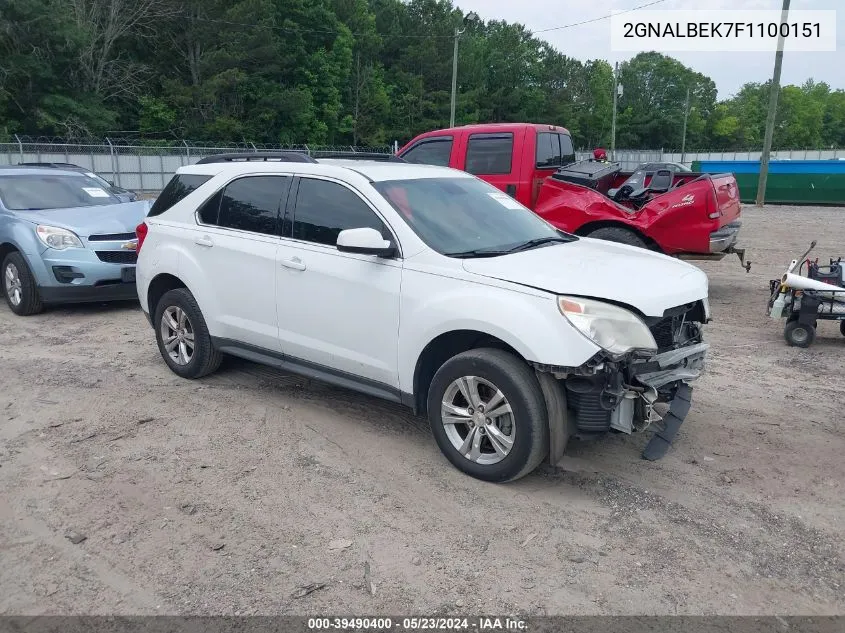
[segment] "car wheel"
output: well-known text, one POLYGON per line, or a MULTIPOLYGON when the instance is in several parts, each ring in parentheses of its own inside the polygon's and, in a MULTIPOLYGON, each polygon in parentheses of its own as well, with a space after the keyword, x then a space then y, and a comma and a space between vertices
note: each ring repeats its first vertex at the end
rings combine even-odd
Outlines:
POLYGON ((587 237, 620 243, 642 248, 648 248, 646 242, 634 232, 624 228, 616 227, 603 227, 595 230, 588 234, 587 237))
POLYGON ((3 290, 10 309, 19 316, 28 316, 43 311, 43 306, 35 279, 22 255, 16 251, 7 255, 3 261, 2 268, 3 290))
POLYGON ((155 307, 154 324, 158 346, 162 357, 173 372, 184 378, 195 379, 214 372, 220 365, 223 356, 214 347, 206 323, 193 294, 184 287, 166 292, 155 307))
POLYGON ((845 335, 845 321, 840 321, 840 332, 844 337, 845 335))
POLYGON ((803 324, 797 321, 789 321, 786 325, 784 331, 784 336, 786 340, 790 345, 805 348, 809 347, 812 343, 815 337, 815 329, 811 326, 803 324))
POLYGON ((547 454, 549 443, 546 405, 538 382, 532 371, 524 362, 507 352, 495 349, 476 349, 459 354, 447 361, 436 373, 429 388, 428 401, 429 418, 434 436, 441 450, 453 465, 467 474, 485 481, 502 482, 518 479, 534 470, 547 454))

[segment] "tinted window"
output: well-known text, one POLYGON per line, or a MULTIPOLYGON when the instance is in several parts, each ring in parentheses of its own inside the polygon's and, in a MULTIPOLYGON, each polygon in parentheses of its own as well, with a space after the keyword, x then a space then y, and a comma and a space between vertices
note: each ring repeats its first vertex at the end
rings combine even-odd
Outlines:
POLYGON ((450 158, 452 147, 452 142, 451 138, 445 139, 441 139, 421 142, 402 155, 403 159, 410 163, 434 165, 439 166, 449 166, 450 158))
POLYGON ((559 135, 550 133, 541 133, 537 135, 536 167, 539 169, 548 168, 558 168, 561 164, 561 150, 559 140, 559 135))
POLYGON ((290 181, 290 176, 255 176, 240 178, 230 183, 223 191, 219 209, 217 224, 221 227, 272 235, 277 234, 280 203, 290 181))
POLYGON ((0 176, 0 199, 8 210, 37 210, 82 207, 116 204, 121 202, 101 186, 99 182, 81 174, 77 175, 62 175, 50 173, 45 169, 43 174, 35 174, 0 176))
POLYGON ((217 225, 220 205, 223 194, 223 190, 219 191, 211 198, 202 205, 198 211, 199 220, 204 224, 211 225, 217 225))
POLYGON ((473 135, 469 138, 466 160, 466 171, 472 174, 484 175, 507 174, 511 173, 511 161, 513 149, 513 134, 483 135, 473 135))
POLYGON ((211 176, 202 175, 176 174, 166 186, 152 206, 148 214, 149 217, 160 215, 183 199, 211 178, 211 176))
POLYGON ((299 185, 293 225, 293 238, 328 245, 336 245, 337 237, 341 230, 370 227, 379 230, 384 236, 387 229, 376 215, 357 194, 346 187, 334 182, 303 178, 299 185))
POLYGON ((560 134, 559 138, 561 154, 561 165, 566 165, 576 162, 576 157, 575 152, 570 135, 560 134))

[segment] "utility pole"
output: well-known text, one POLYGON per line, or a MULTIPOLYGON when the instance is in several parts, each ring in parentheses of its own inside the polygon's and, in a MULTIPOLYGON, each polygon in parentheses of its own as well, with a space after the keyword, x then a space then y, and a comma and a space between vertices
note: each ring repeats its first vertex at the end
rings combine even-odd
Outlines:
POLYGON ((688 87, 687 89, 685 105, 684 116, 683 128, 681 160, 682 165, 685 161, 685 150, 687 130, 688 118, 690 107, 690 88, 688 87))
POLYGON ((457 83, 458 57, 459 38, 463 30, 456 26, 455 30, 454 41, 453 64, 452 77, 451 102, 450 127, 455 127, 455 122, 456 103, 457 83))
POLYGON ((611 143, 611 160, 615 160, 616 136, 617 106, 618 97, 621 93, 621 87, 618 82, 619 63, 616 61, 613 77, 613 93, 612 120, 611 143))
POLYGON ((458 59, 459 39, 460 35, 464 33, 469 22, 473 22, 480 19, 476 12, 471 12, 463 18, 463 28, 459 27, 455 27, 454 40, 453 62, 452 77, 451 101, 450 118, 450 128, 455 126, 456 101, 457 93, 457 81, 458 59))
MULTIPOLYGON (((756 206, 760 207, 764 206, 769 166, 769 162, 777 111, 783 55, 784 39, 782 30, 779 35, 775 60, 768 112, 763 149, 761 157, 760 170, 756 200, 756 206)), ((787 22, 790 0, 783 0, 781 23, 787 22)))

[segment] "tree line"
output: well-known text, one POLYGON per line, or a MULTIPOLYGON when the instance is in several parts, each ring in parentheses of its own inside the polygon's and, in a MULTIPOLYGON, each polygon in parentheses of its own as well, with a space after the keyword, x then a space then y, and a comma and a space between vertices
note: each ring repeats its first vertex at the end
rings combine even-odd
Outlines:
MULTIPOLYGON (((107 136, 280 144, 335 144, 382 145, 449 124, 454 31, 465 15, 448 0, 0 0, 0 142, 19 134, 81 139, 107 136)), ((580 61, 559 52, 518 23, 468 20, 460 42, 456 123, 524 121, 558 124, 570 129, 578 148, 610 145, 613 71, 605 60, 580 61)), ((718 102, 715 82, 669 56, 643 52, 619 67, 624 93, 618 104, 617 147, 678 149, 681 145, 686 96, 690 90, 686 147, 732 150, 761 148, 771 85, 749 82, 733 97, 718 102)), ((782 87, 774 147, 811 148, 845 146, 845 92, 808 80, 804 85, 782 87)))

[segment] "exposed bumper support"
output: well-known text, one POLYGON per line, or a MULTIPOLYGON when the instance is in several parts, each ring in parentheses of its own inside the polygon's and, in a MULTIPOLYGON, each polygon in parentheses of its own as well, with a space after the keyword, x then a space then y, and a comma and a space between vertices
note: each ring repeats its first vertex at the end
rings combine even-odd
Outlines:
POLYGON ((704 360, 710 344, 700 343, 695 345, 665 352, 656 356, 647 363, 642 364, 649 370, 636 373, 637 380, 644 385, 657 389, 672 382, 693 380, 699 377, 704 367, 704 360))
POLYGON ((667 414, 663 419, 664 428, 653 435, 642 454, 643 458, 652 461, 657 460, 665 456, 681 425, 685 419, 691 406, 692 387, 683 382, 679 387, 667 414))

